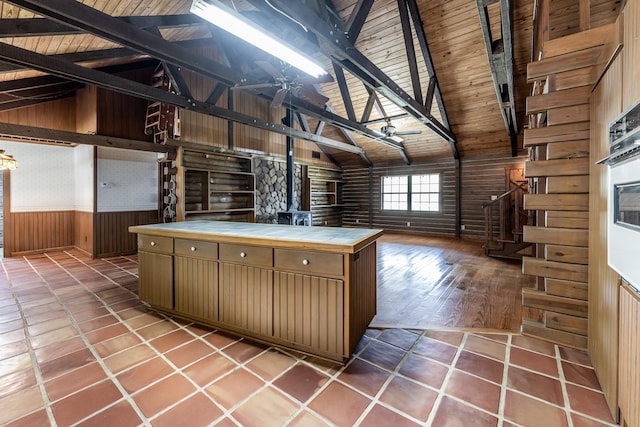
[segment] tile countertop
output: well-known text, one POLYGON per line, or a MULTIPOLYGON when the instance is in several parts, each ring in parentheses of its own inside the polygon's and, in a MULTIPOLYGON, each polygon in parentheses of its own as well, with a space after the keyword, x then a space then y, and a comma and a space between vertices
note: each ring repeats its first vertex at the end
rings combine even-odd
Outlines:
POLYGON ((129 227, 129 232, 155 236, 161 236, 227 243, 245 244, 257 246, 268 246, 280 248, 311 250, 345 253, 354 253, 381 237, 384 231, 378 229, 350 228, 334 227, 309 227, 275 224, 243 223, 216 221, 187 221, 181 222, 133 226, 129 227))

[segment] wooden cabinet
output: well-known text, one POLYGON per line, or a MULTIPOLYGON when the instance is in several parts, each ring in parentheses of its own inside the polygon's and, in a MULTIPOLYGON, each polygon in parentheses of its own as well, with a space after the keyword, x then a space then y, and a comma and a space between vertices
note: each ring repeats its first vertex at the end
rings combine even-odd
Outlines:
POLYGON ((640 426, 640 371, 638 367, 640 363, 640 336, 639 332, 640 324, 640 294, 624 283, 620 290, 619 347, 619 360, 618 405, 620 409, 620 426, 640 426))
POLYGON ((343 184, 341 171, 332 169, 328 169, 311 166, 306 166, 306 175, 304 178, 306 199, 303 204, 303 209, 308 210, 312 212, 312 217, 313 225, 342 226, 342 188, 343 184))
POLYGON ((348 359, 376 313, 376 239, 382 234, 381 230, 318 228, 305 228, 305 235, 290 236, 300 227, 271 224, 224 224, 202 221, 130 227, 130 231, 139 233, 140 299, 149 303, 153 308, 258 340, 339 361, 348 359))
POLYGON ((220 294, 219 315, 220 321, 233 330, 258 334, 264 336, 271 336, 273 324, 272 318, 273 304, 273 273, 271 269, 220 262, 220 294))
POLYGON ((344 316, 344 281, 336 279, 286 272, 276 270, 274 284, 274 336, 290 343, 300 349, 315 349, 328 354, 343 354, 345 349, 344 316))
POLYGON ((177 163, 178 167, 177 190, 177 221, 200 219, 230 221, 254 222, 255 200, 255 177, 251 170, 251 157, 235 154, 199 151, 180 148, 177 163))
POLYGON ((175 239, 174 272, 174 288, 175 308, 176 312, 187 313, 195 318, 207 321, 218 321, 219 290, 218 283, 218 256, 217 243, 199 241, 188 239, 175 239))
POLYGON ((152 305, 164 309, 171 310, 174 308, 173 289, 173 239, 166 237, 138 235, 139 281, 139 288, 138 290, 140 299, 147 302, 152 305))

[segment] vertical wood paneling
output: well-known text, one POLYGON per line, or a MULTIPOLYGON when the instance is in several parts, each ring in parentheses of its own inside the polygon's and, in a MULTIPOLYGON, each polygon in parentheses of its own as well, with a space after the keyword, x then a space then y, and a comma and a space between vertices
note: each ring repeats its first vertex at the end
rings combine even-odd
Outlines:
POLYGON ((617 406, 617 389, 618 368, 614 350, 618 348, 618 276, 607 264, 608 255, 607 244, 608 202, 607 198, 609 187, 607 166, 596 165, 595 161, 608 155, 609 124, 622 110, 622 59, 620 55, 613 63, 593 93, 591 108, 591 118, 592 134, 590 146, 591 157, 590 176, 589 237, 589 353, 612 414, 615 414, 617 406))
MULTIPOLYGON (((146 118, 147 101, 143 99, 126 95, 105 89, 99 88, 97 94, 97 134, 136 140, 151 141, 153 137, 145 134, 144 129, 146 118)), ((148 85, 151 80, 151 74, 154 68, 146 68, 138 70, 132 70, 116 74, 120 77, 148 85)))
POLYGON ((138 251, 139 265, 139 299, 152 305, 170 310, 174 308, 173 283, 173 257, 170 255, 151 253, 143 251, 138 251))
POLYGON ((339 280, 299 274, 280 272, 275 272, 274 289, 274 336, 278 338, 300 345, 335 354, 344 354, 343 341, 343 300, 344 286, 343 281, 339 280))
POLYGON ((154 210, 152 211, 135 211, 113 212, 100 212, 95 214, 94 252, 96 257, 104 257, 135 253, 137 249, 137 244, 136 235, 128 232, 128 226, 152 224, 159 222, 158 212, 154 210))
POLYGON ((76 126, 75 101, 72 97, 60 100, 53 101, 14 110, 0 112, 0 122, 19 124, 58 130, 71 131, 76 131, 76 126))
POLYGON ((273 328, 273 274, 272 270, 225 263, 220 263, 220 287, 219 304, 220 310, 219 315, 221 321, 233 327, 265 335, 271 335, 273 328))
POLYGON ((622 52, 623 58, 623 68, 622 76, 624 89, 622 103, 623 110, 628 108, 640 99, 640 0, 627 0, 624 12, 624 47, 622 52))
POLYGON ((12 256, 26 252, 41 251, 46 249, 63 248, 74 246, 74 211, 53 211, 51 212, 13 212, 9 214, 10 218, 8 224, 11 228, 7 234, 5 242, 5 254, 12 256))
POLYGON ((619 404, 621 416, 620 425, 630 427, 640 425, 640 369, 640 336, 637 331, 640 324, 640 295, 624 285, 620 292, 620 330, 619 373, 620 380, 619 389, 619 404))
POLYGON ((174 260, 175 276, 174 274, 175 290, 175 307, 176 311, 195 316, 208 321, 218 321, 218 265, 217 261, 176 256, 174 260))
POLYGON ((348 335, 345 339, 348 351, 348 355, 352 353, 376 313, 377 295, 377 246, 375 241, 360 251, 355 255, 349 255, 349 261, 345 260, 345 268, 349 269, 348 273, 349 277, 349 286, 345 291, 345 304, 349 311, 344 315, 348 319, 349 328, 348 335))
MULTIPOLYGON (((94 255, 94 214, 91 212, 75 211, 74 220, 74 245, 83 251, 92 256, 94 255)), ((134 235, 134 251, 136 250, 135 247, 136 244, 134 235)))

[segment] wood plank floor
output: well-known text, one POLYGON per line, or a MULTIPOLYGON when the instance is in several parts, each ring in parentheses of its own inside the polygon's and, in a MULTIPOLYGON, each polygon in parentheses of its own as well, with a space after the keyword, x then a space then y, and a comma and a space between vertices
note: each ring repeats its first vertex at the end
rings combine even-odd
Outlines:
POLYGON ((371 326, 383 328, 478 328, 482 329, 519 331, 521 322, 521 288, 534 286, 534 277, 521 274, 521 262, 490 258, 484 255, 481 242, 439 237, 429 237, 387 233, 378 242, 378 310, 371 326))

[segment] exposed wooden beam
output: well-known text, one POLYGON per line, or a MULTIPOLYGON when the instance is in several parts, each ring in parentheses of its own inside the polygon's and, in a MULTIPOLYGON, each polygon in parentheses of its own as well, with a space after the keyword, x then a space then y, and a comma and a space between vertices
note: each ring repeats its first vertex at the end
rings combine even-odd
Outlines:
POLYGON ((413 37, 411 25, 407 8, 406 0, 397 0, 398 7, 403 35, 408 64, 410 73, 415 100, 422 100, 422 91, 416 58, 415 47, 413 41, 413 37))
POLYGON ((476 0, 484 41, 498 102, 506 129, 510 138, 512 155, 517 156, 517 139, 518 127, 516 117, 515 87, 513 66, 514 62, 513 51, 513 32, 511 14, 511 0, 500 0, 500 18, 501 38, 494 38, 491 32, 491 25, 489 13, 486 2, 482 0, 476 0))
MULTIPOLYGON (((25 37, 82 34, 84 31, 60 22, 56 22, 43 18, 31 18, 3 19, 0 28, 0 37, 25 37)), ((203 24, 202 20, 194 14, 186 14, 182 15, 131 16, 123 17, 116 17, 116 19, 130 24, 140 28, 153 28, 182 27, 203 24)))
MULTIPOLYGON (((311 132, 311 130, 306 116, 299 112, 295 112, 294 116, 295 116, 296 121, 299 125, 302 130, 307 132, 311 132)), ((333 163, 336 165, 340 165, 331 154, 321 145, 317 145, 318 149, 333 163)))
POLYGON ((175 151, 174 147, 142 141, 111 137, 100 135, 84 134, 73 132, 57 130, 0 122, 0 137, 2 137, 29 142, 76 144, 80 144, 144 151, 166 153, 175 151))
POLYGON ((349 90, 343 70, 340 65, 333 61, 333 67, 336 78, 338 85, 347 114, 348 120, 357 121, 356 116, 349 90))
POLYGON ((270 122, 209 104, 187 98, 181 95, 171 93, 149 86, 99 71, 83 67, 3 43, 0 43, 0 58, 5 61, 27 66, 34 69, 72 80, 94 85, 129 95, 178 107, 204 114, 234 121, 265 130, 285 135, 291 134, 298 138, 312 141, 338 149, 358 154, 362 152, 361 148, 292 128, 279 124, 270 122))
POLYGON ((357 39, 369 13, 374 2, 374 0, 359 0, 352 12, 345 26, 346 30, 348 31, 348 35, 354 44, 357 39))
MULTIPOLYGON (((321 49, 334 60, 339 62, 342 66, 385 97, 413 116, 439 136, 455 146, 455 138, 449 129, 444 126, 424 108, 422 101, 417 101, 373 63, 354 46, 348 35, 341 31, 334 30, 343 26, 341 22, 327 22, 323 20, 310 8, 291 8, 285 0, 270 0, 271 3, 281 10, 286 10, 289 15, 300 22, 316 35, 321 42, 321 49)), ((266 6, 258 5, 259 9, 266 6)))
MULTIPOLYGON (((443 125, 447 128, 451 129, 446 109, 437 80, 437 76, 427 41, 426 33, 424 31, 424 25, 422 20, 415 0, 405 0, 408 7, 413 24, 414 31, 415 31, 420 48, 427 71, 430 80, 436 78, 436 85, 434 95, 443 125)), ((454 151, 454 158, 457 154, 457 147, 452 147, 452 151, 454 151)), ((427 107, 428 112, 432 110, 427 107)))

